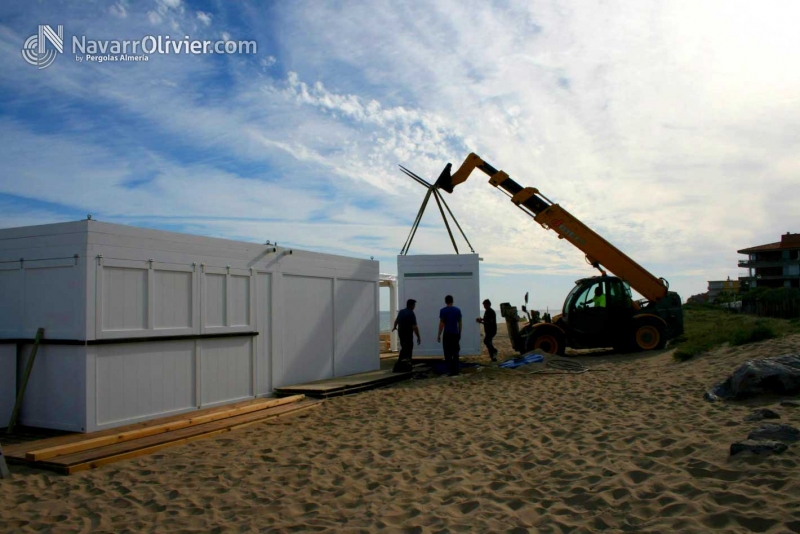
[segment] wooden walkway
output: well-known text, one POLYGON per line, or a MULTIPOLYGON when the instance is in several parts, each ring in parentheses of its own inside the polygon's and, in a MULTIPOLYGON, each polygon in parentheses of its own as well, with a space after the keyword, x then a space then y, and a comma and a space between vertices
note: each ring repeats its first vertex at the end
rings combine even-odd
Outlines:
POLYGON ((413 372, 394 373, 389 369, 370 372, 274 389, 277 399, 254 399, 87 434, 69 433, 43 439, 35 439, 36 435, 25 435, 5 437, 4 455, 10 463, 22 463, 64 474, 71 474, 152 453, 162 449, 221 434, 276 418, 294 415, 319 406, 325 398, 355 393, 385 386, 410 379, 418 372, 427 370, 427 365, 415 363, 413 372))
POLYGON ((310 397, 325 398, 356 393, 385 386, 413 378, 415 373, 425 370, 428 367, 415 365, 413 372, 395 373, 389 369, 366 372, 348 376, 316 381, 304 384, 275 388, 276 397, 301 394, 310 397))
POLYGON ((306 399, 302 394, 278 399, 257 399, 207 409, 88 434, 70 434, 41 440, 15 444, 5 448, 5 455, 9 462, 20 462, 66 474, 97 468, 111 463, 144 455, 166 448, 214 436, 277 418, 293 415, 318 407, 322 400, 306 399))

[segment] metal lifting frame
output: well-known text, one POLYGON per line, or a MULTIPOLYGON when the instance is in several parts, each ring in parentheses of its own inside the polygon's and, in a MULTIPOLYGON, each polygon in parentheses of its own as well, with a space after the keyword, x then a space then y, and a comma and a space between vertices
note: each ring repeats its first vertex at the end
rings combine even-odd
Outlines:
POLYGON ((444 206, 464 239, 468 245, 472 253, 475 252, 473 248, 448 205, 436 187, 406 168, 401 165, 400 168, 405 174, 413 179, 428 190, 424 198, 407 239, 399 255, 406 255, 410 247, 430 198, 433 194, 456 254, 460 254, 443 207, 444 206))

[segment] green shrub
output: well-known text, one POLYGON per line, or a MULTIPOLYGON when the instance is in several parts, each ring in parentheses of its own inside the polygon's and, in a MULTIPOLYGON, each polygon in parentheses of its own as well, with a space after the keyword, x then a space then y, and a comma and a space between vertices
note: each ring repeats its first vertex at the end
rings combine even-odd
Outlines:
POLYGON ((693 358, 697 354, 693 351, 685 348, 681 348, 676 350, 673 354, 674 359, 679 362, 683 362, 693 358))
POLYGON ((760 341, 788 334, 800 333, 800 322, 774 318, 762 318, 702 304, 692 304, 683 306, 685 333, 671 341, 676 350, 673 357, 677 361, 686 361, 698 355, 726 344, 739 345, 760 341))
POLYGON ((731 345, 742 345, 761 341, 774 338, 776 335, 772 329, 768 326, 763 324, 757 324, 753 327, 748 329, 746 328, 740 328, 734 332, 731 341, 731 345))
POLYGON ((691 359, 699 354, 712 350, 718 344, 713 340, 701 338, 696 338, 689 341, 685 341, 679 344, 677 349, 673 354, 673 358, 677 361, 681 362, 691 359))

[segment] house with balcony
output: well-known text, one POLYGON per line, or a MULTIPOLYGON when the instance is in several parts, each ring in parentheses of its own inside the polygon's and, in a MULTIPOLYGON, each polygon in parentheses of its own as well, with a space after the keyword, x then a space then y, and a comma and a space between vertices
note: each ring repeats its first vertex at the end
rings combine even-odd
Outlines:
POLYGON ((731 280, 729 276, 727 280, 713 281, 708 281, 708 302, 714 303, 721 294, 729 294, 738 295, 740 291, 740 280, 731 280))
POLYGON ((788 232, 782 236, 779 242, 756 246, 736 251, 741 254, 746 254, 748 258, 738 262, 739 267, 747 269, 749 274, 739 277, 740 282, 747 283, 750 288, 761 287, 778 288, 782 287, 793 288, 800 288, 800 234, 788 232))

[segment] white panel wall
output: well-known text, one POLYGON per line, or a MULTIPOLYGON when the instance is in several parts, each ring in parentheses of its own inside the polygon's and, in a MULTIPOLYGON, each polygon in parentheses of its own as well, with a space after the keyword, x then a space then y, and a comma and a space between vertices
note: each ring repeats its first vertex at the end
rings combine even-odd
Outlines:
POLYGON ((0 428, 5 427, 9 422, 15 401, 16 383, 17 372, 16 371, 16 345, 12 344, 0 344, 0 428))
POLYGON ((273 387, 296 384, 333 377, 333 348, 334 344, 333 329, 333 280, 324 278, 288 275, 284 274, 282 278, 283 288, 283 301, 280 308, 274 311, 283 315, 282 330, 279 335, 283 336, 283 354, 274 356, 273 369, 273 387))
MULTIPOLYGON (((86 345, 43 345, 39 353, 22 413, 22 423, 69 430, 91 431, 273 392, 272 387, 378 369, 378 262, 343 257, 89 221, 0 230, 0 338, 33 338, 37 327, 45 327, 45 338, 88 341, 86 345), (241 333, 238 337, 92 344, 97 341, 166 336, 196 336, 241 333)), ((15 345, 0 345, 0 370, 4 375, 8 351, 15 345)), ((0 385, 8 396, 4 380, 0 385)))
POLYGON ((155 283, 155 329, 174 328, 192 328, 193 295, 192 272, 157 270, 154 275, 155 283))
POLYGON ((232 275, 229 277, 230 293, 230 300, 229 304, 230 310, 230 326, 247 326, 251 324, 250 317, 250 276, 232 275))
POLYGON ((96 376, 94 386, 96 393, 96 419, 98 428, 132 422, 148 417, 162 416, 196 407, 195 390, 195 340, 182 341, 151 342, 96 346, 96 376))
MULTIPOLYGON (((38 350, 25 394, 25 398, 20 417, 20 423, 24 425, 80 432, 87 430, 86 413, 86 369, 85 346, 41 345, 38 350)), ((33 345, 26 345, 23 350, 23 357, 17 370, 18 378, 24 370, 33 345)))
POLYGON ((335 300, 336 336, 334 366, 335 376, 344 376, 379 368, 379 359, 375 359, 378 325, 378 317, 375 299, 373 297, 376 290, 377 283, 351 280, 336 280, 335 300))
POLYGON ((210 327, 221 327, 227 325, 227 292, 226 275, 210 273, 204 276, 206 287, 206 292, 204 301, 205 311, 205 326, 210 327))
POLYGON ((86 256, 86 221, 0 230, 0 338, 33 338, 39 326, 45 328, 45 336, 51 339, 83 339, 86 334, 85 285, 86 256))
POLYGON ((82 323, 80 292, 82 272, 72 259, 48 262, 27 262, 25 268, 25 307, 24 332, 35 332, 40 326, 45 328, 46 335, 50 338, 69 338, 77 333, 82 323))
POLYGON ((445 306, 444 297, 449 294, 454 297, 454 305, 460 308, 463 317, 462 321, 461 356, 480 354, 481 349, 479 324, 475 322, 481 311, 479 284, 479 258, 477 254, 461 254, 459 255, 436 255, 398 256, 399 306, 404 308, 408 298, 417 300, 415 311, 422 341, 421 346, 414 345, 414 355, 443 356, 442 345, 437 342, 440 309, 445 306))
POLYGON ((257 375, 256 386, 256 395, 263 395, 272 392, 271 377, 272 331, 272 275, 268 273, 258 273, 256 277, 257 293, 256 309, 257 317, 257 328, 259 335, 253 340, 256 345, 256 371, 257 375))
POLYGON ((130 268, 110 266, 106 266, 103 271, 103 317, 102 326, 104 332, 117 331, 142 330, 147 328, 148 294, 148 270, 144 268, 130 268))
POLYGON ((18 264, 12 266, 0 264, 0 309, 0 336, 11 338, 22 337, 23 313, 19 313, 24 309, 24 302, 23 298, 24 292, 24 271, 20 269, 18 264))
POLYGON ((234 337, 228 338, 198 340, 198 347, 200 348, 201 406, 205 406, 242 399, 253 396, 252 351, 253 347, 251 338, 234 337))
POLYGON ((74 259, 68 259, 24 262, 24 269, 19 261, 11 264, 0 265, 0 337, 33 337, 39 327, 44 327, 46 336, 50 338, 73 338, 80 335, 84 324, 81 290, 83 282, 83 272, 74 259))
POLYGON ((203 279, 202 285, 205 289, 201 297, 203 309, 203 325, 202 332, 207 333, 241 332, 252 331, 256 328, 253 320, 254 312, 254 286, 251 280, 254 274, 251 270, 228 268, 210 267, 206 266, 202 275, 203 279))
POLYGON ((253 330, 252 275, 249 270, 208 267, 197 273, 196 264, 162 264, 151 262, 104 259, 98 270, 97 312, 99 316, 98 326, 99 338, 129 337, 163 335, 183 335, 195 333, 218 333, 253 330), (199 319, 201 304, 203 320, 201 328, 199 319))

